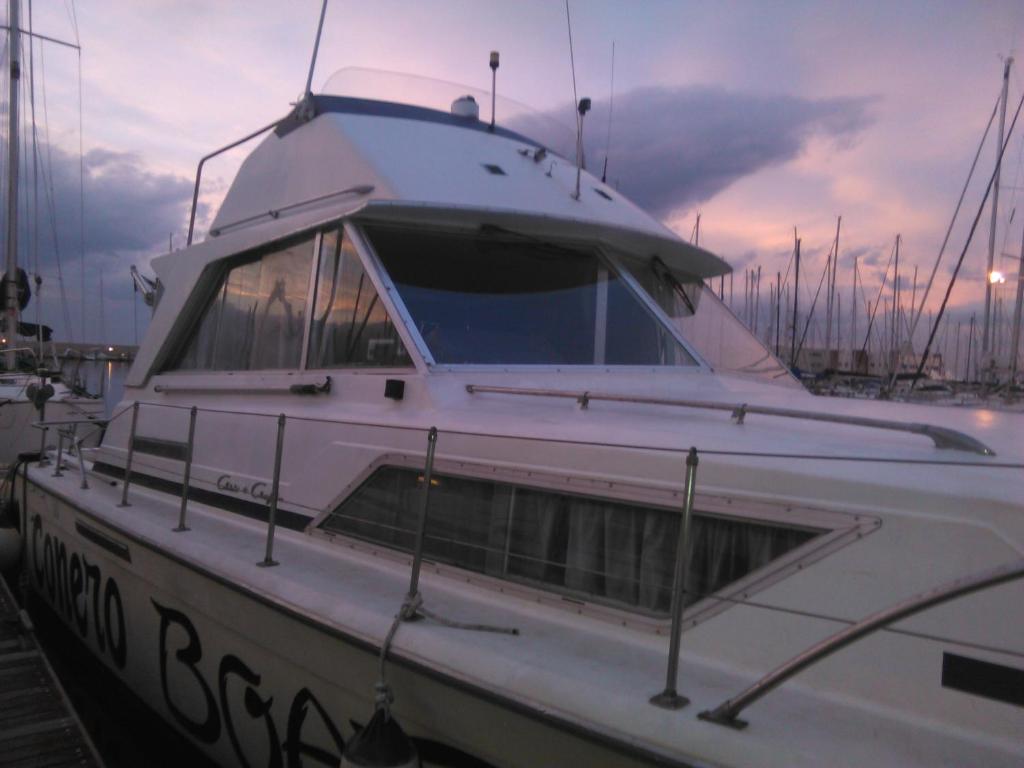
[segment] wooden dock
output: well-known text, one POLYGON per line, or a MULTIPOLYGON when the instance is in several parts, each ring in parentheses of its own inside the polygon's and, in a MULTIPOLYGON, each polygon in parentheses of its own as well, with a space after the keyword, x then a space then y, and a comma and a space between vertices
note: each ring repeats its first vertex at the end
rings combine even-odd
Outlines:
POLYGON ((32 624, 26 613, 19 610, 5 580, 0 576, 0 765, 4 768, 102 768, 103 763, 35 638, 32 624))

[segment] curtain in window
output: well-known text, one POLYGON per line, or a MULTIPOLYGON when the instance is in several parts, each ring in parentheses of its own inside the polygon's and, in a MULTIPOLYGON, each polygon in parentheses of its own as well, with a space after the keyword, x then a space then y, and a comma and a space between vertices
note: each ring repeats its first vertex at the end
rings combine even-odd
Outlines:
MULTIPOLYGON (((481 480, 435 475, 432 482, 425 548, 426 557, 475 571, 555 586, 568 591, 664 615, 670 608, 681 512, 513 486, 481 480)), ((695 603, 764 566, 815 536, 816 532, 700 513, 693 516, 687 550, 688 586, 685 604, 695 603)), ((418 520, 422 478, 416 470, 383 467, 322 524, 325 528, 411 552, 418 520)))

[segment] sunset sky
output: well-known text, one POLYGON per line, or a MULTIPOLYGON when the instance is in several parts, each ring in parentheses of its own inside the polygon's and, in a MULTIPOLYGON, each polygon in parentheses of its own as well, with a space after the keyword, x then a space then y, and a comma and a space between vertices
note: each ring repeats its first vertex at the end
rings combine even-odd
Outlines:
MULTIPOLYGON (((918 265, 923 288, 999 91, 1005 55, 1024 55, 1024 2, 973 2, 747 3, 572 0, 571 8, 578 94, 595 101, 587 126, 590 166, 602 163, 608 146, 609 180, 687 238, 698 210, 702 213, 702 244, 725 258, 738 272, 733 288, 741 295, 743 268, 761 264, 766 276, 787 267, 795 225, 803 239, 808 284, 815 285, 839 215, 843 216, 839 287, 848 286, 854 255, 861 258, 866 289, 872 300, 897 232, 903 237, 904 275, 918 265), (614 100, 610 137, 606 120, 615 43, 614 100)), ((167 1, 70 3, 35 0, 34 31, 81 44, 82 131, 79 127, 77 53, 50 43, 36 43, 36 116, 41 145, 52 173, 57 235, 70 314, 77 329, 80 304, 79 146, 84 149, 86 338, 100 340, 99 275, 104 274, 106 341, 130 344, 134 337, 129 264, 145 269, 151 257, 183 244, 196 162, 202 155, 286 114, 305 84, 320 0, 224 2, 167 1)), ((476 0, 333 2, 329 4, 313 90, 344 66, 410 72, 489 90, 488 52, 501 51, 498 92, 572 124, 572 84, 564 3, 552 0, 504 3, 476 0)), ((1004 161, 996 245, 998 266, 1013 277, 1024 218, 1013 214, 1024 192, 1022 130, 1013 134, 1004 161)), ((994 164, 994 141, 990 136, 946 253, 934 305, 962 248, 994 164)), ((952 302, 961 315, 980 303, 988 237, 987 211, 970 249, 952 302)), ((65 339, 51 235, 39 236, 45 319, 65 339)), ((211 165, 203 196, 207 224, 243 154, 211 165)), ((1022 95, 1024 82, 1017 65, 1011 71, 1007 125, 1022 95)), ((147 311, 139 308, 140 332, 147 311)))

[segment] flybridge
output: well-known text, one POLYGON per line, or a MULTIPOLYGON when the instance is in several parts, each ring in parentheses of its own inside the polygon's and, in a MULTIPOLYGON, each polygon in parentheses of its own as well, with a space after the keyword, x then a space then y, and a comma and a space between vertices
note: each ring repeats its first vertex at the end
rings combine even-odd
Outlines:
MULTIPOLYGON (((519 142, 550 152, 554 151, 542 143, 522 133, 500 126, 492 127, 476 118, 416 105, 334 95, 312 95, 314 116, 331 113, 369 116, 379 118, 390 118, 442 125, 487 133, 519 142)), ((309 121, 294 112, 277 125, 273 132, 281 138, 309 121)))

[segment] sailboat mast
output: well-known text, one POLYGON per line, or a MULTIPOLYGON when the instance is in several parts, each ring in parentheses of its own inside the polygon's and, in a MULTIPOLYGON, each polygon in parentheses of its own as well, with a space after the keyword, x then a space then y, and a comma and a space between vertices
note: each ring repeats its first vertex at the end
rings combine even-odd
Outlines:
POLYGON ((17 286, 17 245, 18 223, 17 214, 18 192, 19 152, 20 143, 18 98, 19 94, 21 66, 20 55, 19 0, 10 0, 9 5, 10 36, 9 41, 10 72, 9 83, 8 176, 7 211, 5 316, 6 320, 6 367, 12 371, 16 366, 16 338, 19 312, 17 286))
POLYGON ((985 300, 982 337, 982 365, 987 368, 990 364, 992 283, 990 278, 994 267, 994 260, 998 207, 1002 151, 1004 137, 1009 75, 1013 60, 1012 56, 1005 60, 1001 98, 997 150, 997 158, 992 191, 992 201, 987 264, 985 276, 985 300))
POLYGON ((800 268, 800 239, 794 226, 795 271, 794 287, 793 296, 793 311, 791 335, 790 366, 793 367, 796 365, 796 334, 798 318, 798 300, 800 268))
POLYGON ((1018 361, 1020 354, 1020 340, 1022 316, 1024 309, 1024 230, 1022 230, 1021 251, 1021 258, 1018 262, 1017 273, 1017 287, 1015 301, 1013 327, 1009 354, 1010 370, 1008 381, 1011 388, 1015 382, 1018 370, 1018 361))
POLYGON ((900 282, 899 269, 899 256, 901 235, 897 233, 895 247, 895 264, 894 269, 892 314, 890 326, 891 338, 891 343, 890 355, 892 358, 893 373, 897 373, 899 369, 899 328, 898 323, 899 289, 900 282))
POLYGON ((851 370, 856 370, 855 355, 856 336, 857 334, 857 290, 858 268, 858 256, 855 255, 853 270, 853 282, 851 298, 851 321, 850 344, 851 353, 850 366, 851 370))

